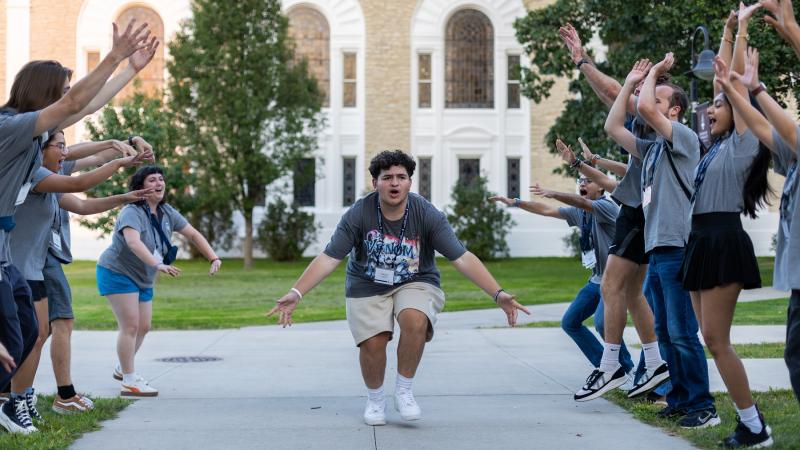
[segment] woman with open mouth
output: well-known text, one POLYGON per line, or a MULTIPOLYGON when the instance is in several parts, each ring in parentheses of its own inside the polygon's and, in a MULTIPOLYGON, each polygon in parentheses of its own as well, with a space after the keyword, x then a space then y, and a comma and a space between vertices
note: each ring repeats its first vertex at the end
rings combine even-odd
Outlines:
POLYGON ((148 381, 135 371, 134 362, 135 356, 151 326, 155 276, 160 272, 176 277, 182 272, 173 265, 178 249, 172 245, 169 238, 174 230, 185 237, 210 261, 209 275, 213 275, 220 269, 221 261, 204 236, 191 226, 181 214, 166 202, 166 182, 162 168, 155 166, 146 166, 138 170, 129 180, 129 189, 133 191, 144 189, 148 191, 143 200, 123 208, 117 218, 111 246, 102 253, 97 264, 97 283, 100 294, 107 297, 119 327, 117 342, 118 364, 114 370, 113 377, 121 382, 121 396, 150 397, 158 395, 158 390, 149 385, 148 381))

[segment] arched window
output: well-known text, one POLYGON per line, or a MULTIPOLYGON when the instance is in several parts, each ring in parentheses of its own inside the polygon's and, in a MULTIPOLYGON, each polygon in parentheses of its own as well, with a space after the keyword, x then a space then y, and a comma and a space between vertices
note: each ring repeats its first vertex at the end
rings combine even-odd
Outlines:
POLYGON ((294 58, 296 62, 304 58, 307 62, 309 73, 316 79, 319 87, 324 96, 324 106, 329 106, 330 60, 330 33, 327 19, 318 11, 309 7, 300 6, 290 9, 287 15, 289 22, 288 34, 294 43, 294 58))
MULTIPOLYGON (((121 30, 125 29, 132 19, 136 19, 137 24, 147 23, 150 30, 160 43, 153 60, 136 76, 133 82, 128 84, 116 97, 117 101, 131 97, 136 90, 140 91, 149 96, 158 95, 164 90, 164 23, 157 12, 145 6, 137 5, 125 9, 117 18, 116 22, 121 30)), ((123 64, 120 70, 127 65, 123 64)))
POLYGON ((494 102, 493 44, 494 44, 492 23, 486 15, 474 9, 463 9, 453 14, 446 26, 445 59, 446 95, 445 104, 447 108, 493 108, 494 102))

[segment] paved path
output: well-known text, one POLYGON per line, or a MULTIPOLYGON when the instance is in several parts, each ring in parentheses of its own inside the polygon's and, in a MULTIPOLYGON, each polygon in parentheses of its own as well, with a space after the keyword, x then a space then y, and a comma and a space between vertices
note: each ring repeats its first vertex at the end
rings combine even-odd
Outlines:
MULTIPOLYGON (((504 316, 496 310, 443 313, 434 340, 428 347, 414 389, 425 416, 420 422, 405 423, 391 410, 385 427, 368 427, 361 422, 364 394, 355 349, 344 321, 300 324, 286 330, 271 326, 227 330, 154 332, 149 335, 138 358, 138 369, 160 389, 159 398, 138 400, 98 431, 76 441, 75 449, 318 448, 373 449, 412 448, 419 449, 576 448, 640 449, 643 443, 658 449, 691 449, 687 442, 637 422, 629 413, 602 399, 580 405, 572 400, 572 391, 581 385, 591 368, 572 342, 559 328, 475 328, 475 324, 491 327, 504 316), (220 356, 223 361, 183 364, 158 362, 157 358, 186 355, 220 356), (612 430, 624 432, 625 440, 612 430)), ((97 396, 117 396, 118 384, 111 378, 116 332, 82 332, 74 334, 74 378, 78 387, 97 396)), ((787 387, 789 382, 783 360, 747 360, 746 364, 754 388, 787 387)), ((48 357, 44 357, 36 385, 39 392, 51 392, 55 389, 48 357)), ((781 327, 736 328, 741 340, 748 341, 774 333, 777 339, 781 327)), ((396 367, 392 345, 387 373, 387 392, 392 393, 396 367)), ((711 363, 712 390, 724 388, 711 363)))

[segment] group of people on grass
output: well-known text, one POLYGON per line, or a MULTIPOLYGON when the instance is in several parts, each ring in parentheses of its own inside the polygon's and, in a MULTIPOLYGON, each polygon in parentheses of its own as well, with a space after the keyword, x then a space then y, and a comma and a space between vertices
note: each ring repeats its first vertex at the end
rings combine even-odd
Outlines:
POLYGON ((71 87, 71 70, 52 60, 29 61, 15 76, 7 103, 0 108, 0 403, 0 425, 9 432, 27 434, 38 431, 35 424, 43 422, 33 385, 45 341, 52 335, 50 351, 58 391, 50 408, 60 414, 82 413, 93 409, 92 399, 76 390, 71 377, 71 334, 74 320, 71 291, 62 266, 71 262, 69 212, 88 216, 123 206, 118 216, 111 246, 103 254, 97 264, 97 283, 100 294, 107 297, 119 324, 117 347, 119 362, 112 375, 121 381, 121 395, 154 396, 158 393, 134 368, 134 357, 149 329, 152 312, 152 287, 158 271, 175 277, 180 271, 172 265, 177 249, 169 241, 173 230, 188 238, 211 263, 210 274, 218 272, 221 262, 204 237, 165 201, 167 188, 162 169, 152 165, 141 166, 130 178, 128 193, 99 198, 74 195, 97 186, 119 171, 155 161, 152 146, 142 137, 67 145, 63 130, 104 106, 152 60, 159 43, 145 24, 137 25, 134 20, 121 32, 114 23, 112 49, 91 73, 71 87), (111 76, 126 60, 127 66, 111 76))
MULTIPOLYGON (((748 47, 748 24, 759 7, 771 10, 769 22, 800 56, 800 30, 789 0, 767 0, 750 6, 743 5, 726 20, 715 67, 714 98, 709 113, 713 143, 706 149, 693 130, 682 123, 688 108, 688 97, 668 76, 674 61, 671 52, 655 64, 647 59, 636 60, 623 84, 597 70, 571 24, 558 30, 576 66, 609 109, 604 130, 630 155, 626 165, 597 156, 581 139, 582 160, 560 139, 556 144, 564 160, 581 173, 578 194, 555 192, 534 184, 531 193, 567 204, 559 209, 546 203, 496 196, 488 199, 580 226, 582 262, 593 274, 566 312, 561 325, 595 368, 574 396, 576 401, 590 401, 616 388, 624 388, 630 396, 665 402, 659 416, 673 418, 684 428, 703 428, 720 424, 709 389, 708 368, 698 332, 702 334, 737 409, 737 425, 723 443, 727 447, 770 446, 772 434, 751 395, 746 372, 730 341, 732 319, 740 290, 760 287, 761 280, 751 241, 742 228, 741 214, 755 217, 771 195, 766 175, 770 164, 786 179, 781 197, 774 287, 792 292, 787 326, 786 361, 795 393, 800 400, 800 272, 790 270, 800 259, 800 228, 791 224, 798 214, 797 152, 800 147, 799 126, 758 81, 758 50, 748 47), (629 311, 643 347, 637 369, 621 338, 629 311), (581 324, 592 315, 603 343, 581 324)), ((222 263, 209 244, 166 200, 167 183, 160 167, 143 165, 130 179, 128 194, 86 199, 71 194, 88 190, 117 172, 155 159, 151 146, 141 137, 66 146, 62 130, 108 103, 152 58, 159 43, 149 36, 148 26, 131 24, 121 34, 114 25, 113 49, 90 74, 70 88, 71 72, 55 61, 31 61, 16 75, 9 100, 0 112, 0 391, 6 398, 0 410, 0 424, 11 432, 32 433, 41 419, 32 386, 44 341, 52 334, 51 354, 58 390, 51 409, 62 414, 92 410, 92 400, 76 391, 70 376, 71 293, 62 266, 71 262, 68 212, 86 215, 120 207, 110 247, 99 257, 96 276, 99 293, 106 296, 119 324, 117 347, 119 362, 112 372, 124 396, 155 396, 159 392, 134 370, 134 357, 150 327, 154 281, 158 273, 180 275, 173 263, 178 250, 169 239, 174 231, 184 235, 209 261, 212 276, 222 263), (111 79, 112 72, 126 59, 129 66, 111 79)), ((417 420, 423 415, 411 388, 426 343, 433 338, 436 319, 446 303, 435 259, 437 251, 495 301, 513 327, 520 312, 529 313, 458 240, 444 214, 410 189, 416 164, 408 154, 397 150, 380 152, 368 165, 374 191, 358 200, 342 217, 330 241, 271 311, 283 326, 291 325, 296 305, 347 257, 345 289, 347 320, 357 348, 367 395, 363 421, 370 425, 386 424, 384 381, 388 347, 397 321, 400 331, 394 405, 404 420, 417 420)))

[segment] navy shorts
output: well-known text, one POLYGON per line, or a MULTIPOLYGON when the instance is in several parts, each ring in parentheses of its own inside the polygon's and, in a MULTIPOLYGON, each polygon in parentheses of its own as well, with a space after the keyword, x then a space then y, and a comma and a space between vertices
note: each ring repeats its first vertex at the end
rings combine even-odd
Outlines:
POLYGON ((74 319, 74 315, 72 307, 72 301, 71 290, 62 267, 61 261, 48 252, 47 257, 43 271, 44 281, 48 299, 49 321, 60 319, 74 319))

